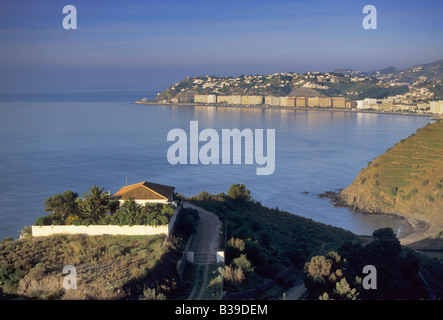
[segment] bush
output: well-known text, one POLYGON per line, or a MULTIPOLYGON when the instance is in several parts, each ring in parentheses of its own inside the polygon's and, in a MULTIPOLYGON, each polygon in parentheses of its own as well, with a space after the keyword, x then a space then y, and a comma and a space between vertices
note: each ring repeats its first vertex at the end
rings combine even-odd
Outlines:
POLYGON ((162 293, 157 293, 155 289, 153 288, 148 288, 144 290, 143 291, 143 296, 139 298, 141 299, 139 300, 165 300, 166 298, 166 296, 162 293))
POLYGON ((59 225, 63 225, 64 223, 64 221, 58 216, 52 213, 50 215, 44 216, 39 217, 35 220, 34 225, 38 226, 59 225))
POLYGON ((201 191, 196 197, 196 199, 202 201, 210 199, 210 194, 206 191, 201 191))
POLYGON ((240 257, 233 259, 232 265, 236 267, 241 269, 243 272, 244 273, 252 272, 254 271, 254 267, 252 267, 251 263, 247 258, 245 254, 241 254, 240 257))
POLYGON ((246 189, 246 186, 243 184, 232 184, 229 190, 228 191, 228 196, 232 198, 232 199, 241 200, 249 200, 250 198, 250 190, 246 189))
POLYGON ((244 274, 241 268, 234 268, 230 266, 225 266, 225 268, 223 274, 224 279, 230 283, 232 285, 236 285, 241 283, 245 278, 244 274))

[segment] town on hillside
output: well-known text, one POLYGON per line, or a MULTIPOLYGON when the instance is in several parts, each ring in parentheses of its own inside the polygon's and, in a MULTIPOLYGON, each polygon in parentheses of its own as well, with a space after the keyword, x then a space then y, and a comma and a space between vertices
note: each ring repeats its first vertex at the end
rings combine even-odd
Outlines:
POLYGON ((206 105, 249 106, 299 108, 322 108, 375 111, 380 112, 394 112, 439 115, 443 115, 443 84, 440 76, 436 77, 436 70, 443 70, 443 59, 432 64, 417 66, 402 70, 393 67, 370 72, 362 72, 345 69, 338 69, 334 72, 307 72, 303 74, 293 73, 276 73, 268 75, 243 75, 236 77, 224 77, 208 76, 190 77, 173 85, 157 95, 154 101, 144 98, 135 102, 142 104, 197 104, 206 105))

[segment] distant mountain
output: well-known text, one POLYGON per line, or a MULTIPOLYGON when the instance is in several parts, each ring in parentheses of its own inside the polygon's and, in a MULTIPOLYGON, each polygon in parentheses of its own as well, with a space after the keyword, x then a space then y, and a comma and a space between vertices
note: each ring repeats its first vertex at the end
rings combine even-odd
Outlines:
POLYGON ((400 70, 392 66, 388 67, 383 69, 370 71, 366 73, 370 76, 385 75, 387 74, 394 73, 395 73, 399 71, 400 70))
POLYGON ((377 70, 373 70, 366 73, 369 75, 377 78, 381 78, 385 81, 391 81, 407 83, 412 84, 420 80, 423 80, 426 76, 426 80, 436 82, 443 80, 443 59, 427 64, 423 64, 410 67, 402 69, 398 69, 392 66, 377 70))
POLYGON ((346 68, 339 68, 332 71, 335 73, 341 73, 345 75, 364 76, 368 76, 383 80, 384 81, 392 81, 411 84, 424 79, 420 77, 426 77, 426 80, 434 82, 443 81, 443 59, 431 63, 418 65, 402 69, 391 66, 380 69, 373 70, 365 72, 363 71, 358 71, 346 68))
POLYGON ((365 73, 365 72, 353 70, 354 69, 341 68, 339 68, 332 71, 334 73, 340 73, 344 75, 364 75, 365 73))

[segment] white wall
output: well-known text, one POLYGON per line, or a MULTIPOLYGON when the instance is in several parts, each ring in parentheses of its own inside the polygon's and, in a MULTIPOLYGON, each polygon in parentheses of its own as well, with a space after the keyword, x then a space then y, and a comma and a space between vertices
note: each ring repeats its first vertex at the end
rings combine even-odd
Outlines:
MULTIPOLYGON (((157 203, 164 204, 169 204, 169 201, 166 199, 162 200, 158 199, 160 200, 134 200, 136 203, 142 206, 148 203, 152 203, 153 204, 157 203)), ((126 200, 119 200, 120 204, 120 206, 122 206, 126 200)))
POLYGON ((106 234, 113 235, 151 235, 162 234, 169 235, 168 225, 160 226, 156 227, 148 226, 129 226, 107 225, 92 225, 86 226, 62 225, 60 226, 32 226, 32 236, 36 237, 41 236, 48 236, 56 234, 75 234, 98 235, 102 235, 106 234))
POLYGON ((171 218, 168 225, 158 226, 152 226, 136 225, 132 226, 124 225, 126 226, 110 225, 100 225, 78 226, 73 225, 65 226, 67 225, 55 226, 32 226, 32 236, 38 237, 39 236, 49 236, 55 234, 75 234, 98 235, 108 234, 111 235, 149 235, 164 234, 168 236, 172 233, 178 215, 182 208, 182 204, 180 207, 176 207, 174 215, 171 218))

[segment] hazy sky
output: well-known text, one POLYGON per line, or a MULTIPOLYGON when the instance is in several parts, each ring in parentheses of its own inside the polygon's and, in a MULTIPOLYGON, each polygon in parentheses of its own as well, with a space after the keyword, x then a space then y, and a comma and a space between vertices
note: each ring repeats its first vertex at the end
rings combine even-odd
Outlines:
POLYGON ((331 71, 336 68, 349 68, 366 71, 391 66, 404 67, 443 59, 443 0, 388 1, 332 0, 282 0, 182 1, 62 0, 0 0, 0 91, 21 90, 104 89, 162 89, 188 76, 211 74, 218 75, 263 74, 279 72, 331 71), (375 5, 377 12, 377 30, 365 30, 362 25, 364 5, 375 5), (62 12, 64 5, 74 5, 77 10, 77 30, 65 30, 61 24, 65 16, 62 12))

